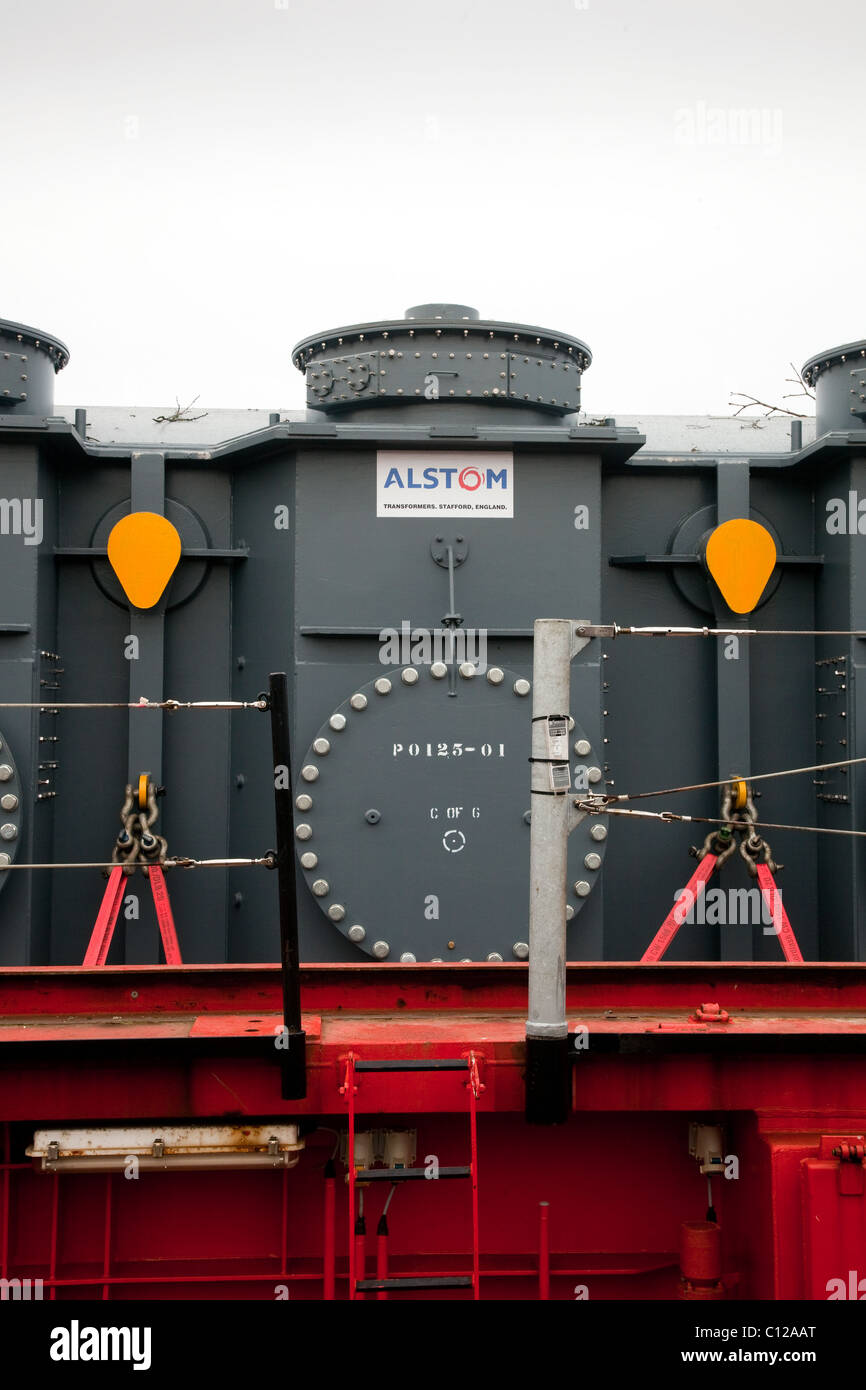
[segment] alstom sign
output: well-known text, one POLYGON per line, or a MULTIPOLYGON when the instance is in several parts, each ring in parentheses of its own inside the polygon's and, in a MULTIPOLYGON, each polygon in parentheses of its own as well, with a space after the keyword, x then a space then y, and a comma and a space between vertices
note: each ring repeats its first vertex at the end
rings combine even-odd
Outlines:
POLYGON ((380 450, 377 456, 377 517, 467 516, 509 518, 514 516, 514 461, 511 452, 445 451, 420 450, 416 451, 380 450))

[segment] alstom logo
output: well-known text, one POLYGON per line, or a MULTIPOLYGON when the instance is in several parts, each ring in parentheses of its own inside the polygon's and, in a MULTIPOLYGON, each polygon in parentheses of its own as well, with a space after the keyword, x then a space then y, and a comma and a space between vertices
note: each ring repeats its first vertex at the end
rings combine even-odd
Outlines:
POLYGON ((419 450, 415 451, 381 450, 377 459, 377 516, 420 517, 434 515, 513 517, 514 463, 512 454, 501 452, 480 454, 476 452, 419 450))
POLYGON ((426 467, 421 472, 410 466, 404 472, 394 466, 389 470, 384 486, 386 490, 391 487, 429 490, 444 486, 445 490, 456 488, 473 493, 483 486, 490 490, 496 486, 507 491, 509 484, 509 469, 505 467, 497 470, 489 467, 483 470, 471 465, 460 469, 453 467, 426 467))

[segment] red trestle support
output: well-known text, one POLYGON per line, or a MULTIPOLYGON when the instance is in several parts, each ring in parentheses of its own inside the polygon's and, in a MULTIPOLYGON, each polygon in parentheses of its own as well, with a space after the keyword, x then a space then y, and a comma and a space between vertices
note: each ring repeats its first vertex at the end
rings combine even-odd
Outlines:
POLYGON ((803 963, 803 958, 795 936, 782 902, 782 896, 767 865, 757 865, 757 876, 761 891, 770 919, 777 934, 786 961, 790 963, 803 963))
POLYGON ((123 894, 123 870, 121 866, 115 866, 111 871, 83 962, 84 967, 102 966, 106 963, 118 916, 123 894))
POLYGON ((181 965, 182 961, 163 871, 159 865, 150 865, 149 876, 165 957, 166 965, 181 965))
POLYGON ((681 895, 667 916, 641 959, 641 963, 654 963, 660 961, 703 891, 716 865, 717 855, 706 854, 681 895))

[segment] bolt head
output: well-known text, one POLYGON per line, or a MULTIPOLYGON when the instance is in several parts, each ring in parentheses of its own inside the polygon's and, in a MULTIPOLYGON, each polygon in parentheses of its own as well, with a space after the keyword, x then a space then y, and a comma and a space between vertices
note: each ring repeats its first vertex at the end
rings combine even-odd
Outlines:
POLYGON ((356 924, 349 928, 347 935, 350 940, 355 943, 359 943, 364 941, 366 937, 366 930, 362 925, 356 924))
POLYGON ((407 667, 401 673, 401 680, 406 686, 411 686, 417 683, 419 678, 419 673, 414 667, 407 667))
POLYGON ((523 678, 520 678, 514 681, 513 687, 514 693, 519 696, 525 696, 529 694, 531 687, 531 685, 529 681, 523 678))
POLYGON ((459 674, 466 679, 471 679, 477 674, 475 666, 470 662, 467 661, 460 664, 459 668, 459 674))
POLYGON ((308 823, 300 823, 295 830, 295 835, 298 840, 303 841, 307 841, 312 838, 313 833, 312 828, 308 823))
POLYGON ((385 959, 390 953, 390 946, 388 942, 383 940, 379 940, 374 943, 372 950, 372 954, 378 959, 385 959))
POLYGON ((330 892, 330 886, 327 880, 322 879, 318 879, 313 882, 312 889, 313 893, 318 897, 324 897, 330 892))
POLYGON ((336 731, 342 731, 346 725, 346 717, 339 713, 335 713, 330 717, 329 724, 332 729, 336 731))
POLYGON ((315 868, 318 862, 318 858, 317 854, 311 851, 307 851, 301 855, 300 860, 301 863, 304 868, 309 870, 315 868))
POLYGON ((582 897, 588 896, 591 891, 591 885, 588 881, 580 880, 574 884, 574 891, 577 896, 582 897))
POLYGON ((571 921, 575 915, 575 910, 572 905, 568 904, 566 907, 566 921, 571 921))
POLYGON ((528 958, 529 952, 529 947, 528 943, 522 941, 518 941, 513 944, 512 952, 515 957, 520 960, 524 960, 528 958))
POLYGON ((601 856, 596 852, 589 852, 584 858, 584 864, 587 869, 594 870, 598 870, 601 865, 601 856))
POLYGON ((601 824, 597 824, 592 827, 590 832, 591 838, 597 842, 603 841, 607 838, 608 832, 607 827, 601 824))
POLYGON ((296 796, 295 804, 296 808, 303 812, 309 811, 313 805, 312 797, 305 793, 296 796))
POLYGON ((12 793, 8 793, 0 797, 0 806, 3 810, 10 811, 17 809, 19 802, 18 797, 12 793))
POLYGON ((354 693, 350 699, 350 704, 351 708, 357 711, 363 711, 367 706, 367 697, 361 693, 354 693))
POLYGON ((602 780, 602 773, 601 769, 595 766, 587 768, 587 777, 589 782, 595 784, 602 780))
POLYGON ((591 745, 589 741, 585 739, 578 739, 574 745, 574 751, 580 756, 586 757, 591 751, 591 745))
POLYGON ((18 829, 13 823, 9 822, 0 825, 0 837, 5 841, 11 841, 17 838, 18 834, 18 829))
POLYGON ((498 685, 502 683, 504 679, 504 673, 502 669, 498 667, 490 667, 486 674, 486 678, 491 685, 498 685))
POLYGON ((343 920, 346 914, 345 909, 341 904, 331 904, 328 909, 328 915, 331 920, 335 922, 338 922, 343 920))
POLYGON ((440 661, 438 661, 431 664, 430 671, 431 676, 437 679, 443 679, 447 674, 447 667, 445 663, 440 661))
POLYGON ((503 956, 497 952, 491 952, 486 957, 486 961, 491 962, 499 963, 503 962, 503 956))
MULTIPOLYGON (((384 696, 390 693, 392 689, 392 683, 387 677, 380 677, 374 683, 374 688, 378 694, 384 696)), ((364 698, 362 697, 354 697, 357 698, 364 698)), ((364 703, 366 706, 366 699, 364 703)), ((359 706, 362 708, 365 706, 359 706)))
POLYGON ((14 774, 11 766, 5 763, 0 765, 0 782, 7 781, 12 778, 14 774))
POLYGON ((319 769, 314 765, 309 765, 303 766, 301 775, 304 780, 308 782, 313 782, 319 778, 319 769))
POLYGON ((317 755, 324 756, 330 752, 330 742, 325 738, 321 737, 314 740, 313 747, 314 750, 317 755))
POLYGON ((417 958, 413 953, 409 952, 403 952, 400 957, 400 963, 417 963, 417 958))

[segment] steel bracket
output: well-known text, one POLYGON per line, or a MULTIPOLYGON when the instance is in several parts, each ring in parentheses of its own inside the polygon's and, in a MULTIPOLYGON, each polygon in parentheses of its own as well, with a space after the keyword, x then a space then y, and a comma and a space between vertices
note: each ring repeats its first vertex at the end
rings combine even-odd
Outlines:
POLYGON ((573 620, 574 628, 572 635, 572 641, 571 656, 573 660, 588 644, 592 636, 597 635, 592 631, 588 631, 592 627, 587 620, 580 619, 573 620))
POLYGON ((729 1013, 716 1002, 707 1002, 698 1006, 694 1014, 690 1016, 690 1021, 697 1022, 719 1024, 726 1024, 731 1021, 729 1013))
POLYGON ((454 568, 459 567, 468 557, 468 544, 462 533, 449 538, 443 530, 432 539, 430 549, 431 557, 438 566, 445 569, 449 569, 449 548, 452 554, 454 568))

